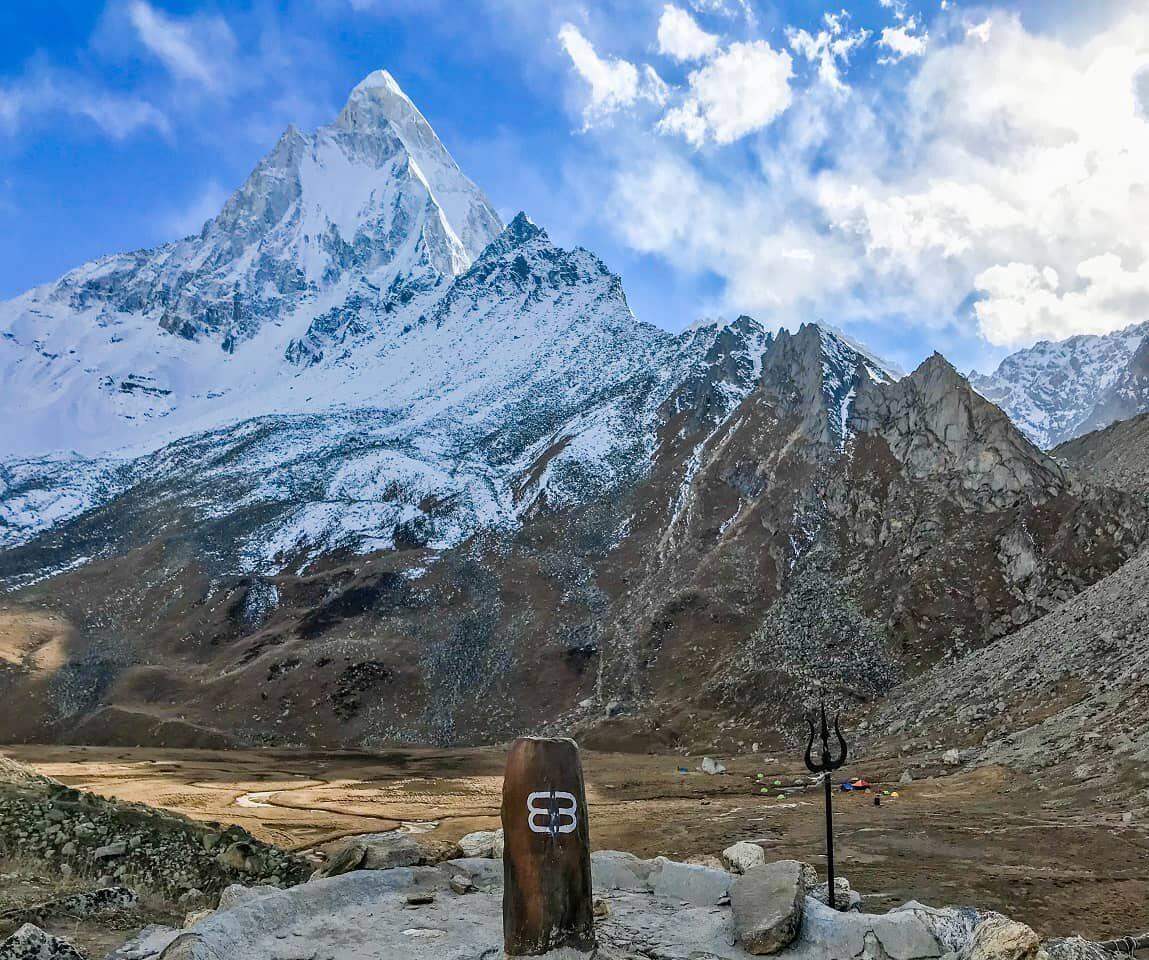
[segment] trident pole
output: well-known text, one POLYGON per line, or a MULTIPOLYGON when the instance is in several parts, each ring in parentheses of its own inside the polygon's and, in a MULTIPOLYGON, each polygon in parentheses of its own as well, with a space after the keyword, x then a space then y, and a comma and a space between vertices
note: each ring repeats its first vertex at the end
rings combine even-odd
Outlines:
POLYGON ((825 797, 825 814, 827 845, 828 904, 833 908, 837 907, 835 880, 835 868, 833 843, 832 778, 828 770, 823 774, 825 797))
POLYGON ((827 894, 827 904, 833 909, 837 909, 833 839, 832 802, 832 771, 840 768, 844 765, 847 755, 847 745, 841 732, 837 714, 834 720, 833 729, 839 744, 838 756, 833 756, 830 747, 830 729, 827 718, 825 703, 823 699, 820 704, 820 738, 822 746, 820 761, 815 762, 812 755, 815 736, 815 727, 813 721, 807 720, 809 728, 809 739, 805 754, 805 764, 811 772, 822 775, 824 785, 828 887, 827 894))

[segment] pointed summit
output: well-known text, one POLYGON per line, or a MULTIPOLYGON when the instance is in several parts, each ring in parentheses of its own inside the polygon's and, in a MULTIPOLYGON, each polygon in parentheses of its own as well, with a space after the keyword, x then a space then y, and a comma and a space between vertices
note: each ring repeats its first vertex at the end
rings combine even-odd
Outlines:
POLYGON ((848 424, 856 396, 863 381, 885 383, 895 379, 888 366, 876 359, 870 351, 833 329, 817 323, 803 323, 796 334, 782 328, 767 350, 762 365, 762 393, 781 415, 798 417, 803 435, 814 442, 825 455, 836 456, 850 436, 848 424))
POLYGON ((513 241, 516 245, 527 242, 538 236, 546 236, 545 231, 540 227, 524 212, 519 212, 505 230, 504 236, 513 241))
POLYGON ((366 138, 368 149, 374 149, 374 142, 381 134, 390 133, 398 138, 409 157, 415 174, 425 182, 438 206, 443 210, 446 220, 466 250, 470 260, 475 259, 502 228, 500 219, 482 193, 462 172, 426 119, 389 72, 381 69, 371 73, 354 88, 334 125, 334 129, 366 138))
POLYGON ((880 384, 868 381, 860 385, 849 426, 858 432, 883 437, 893 455, 914 479, 943 484, 966 504, 976 510, 1006 509, 1023 502, 1040 502, 1061 493, 1067 484, 1061 467, 1032 444, 999 408, 981 396, 942 355, 935 352, 910 374, 897 382, 880 384))
POLYGON ((380 117, 393 124, 407 126, 421 125, 434 136, 429 124, 392 75, 386 70, 380 69, 369 74, 353 88, 336 121, 336 125, 351 130, 364 126, 372 130, 377 129, 380 117))
POLYGON ((501 257, 510 251, 523 246, 537 239, 541 239, 545 243, 549 243, 549 238, 545 230, 534 223, 525 212, 520 212, 489 245, 482 253, 482 259, 489 260, 501 257))

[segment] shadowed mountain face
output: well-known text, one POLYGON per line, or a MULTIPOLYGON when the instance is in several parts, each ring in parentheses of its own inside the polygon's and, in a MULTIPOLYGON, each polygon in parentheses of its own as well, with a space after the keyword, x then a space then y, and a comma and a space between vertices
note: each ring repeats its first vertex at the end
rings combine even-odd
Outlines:
POLYGON ((5 385, 35 424, 0 468, 0 714, 12 737, 137 743, 359 745, 492 742, 524 731, 577 730, 588 742, 616 746, 695 745, 788 737, 819 686, 855 710, 867 710, 909 676, 1010 633, 1121 566, 1145 536, 1147 507, 1135 494, 1065 472, 937 355, 904 378, 833 330, 811 324, 770 334, 748 316, 671 336, 632 317, 619 280, 589 251, 560 249, 523 214, 504 228, 391 78, 378 73, 357 88, 336 123, 309 136, 291 130, 198 238, 88 266, 0 308, 5 385), (84 438, 83 454, 53 452, 53 424, 84 438), (44 394, 30 388, 46 376, 59 384, 44 394))

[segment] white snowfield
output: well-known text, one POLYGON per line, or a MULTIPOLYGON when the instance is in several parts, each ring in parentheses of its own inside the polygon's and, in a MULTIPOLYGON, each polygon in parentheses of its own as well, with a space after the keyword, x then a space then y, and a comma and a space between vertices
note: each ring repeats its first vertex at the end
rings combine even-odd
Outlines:
MULTIPOLYGON (((291 127, 202 233, 155 249, 105 257, 0 306, 0 365, 9 420, 0 436, 0 458, 71 450, 91 456, 124 446, 138 452, 202 428, 261 413, 310 409, 312 387, 326 388, 328 398, 337 384, 300 372, 317 348, 306 339, 313 322, 335 311, 363 312, 375 327, 394 311, 435 293, 465 270, 500 232, 503 225, 482 193, 462 174, 425 120, 384 70, 357 86, 336 122, 308 136, 291 127)), ((403 326, 384 323, 374 332, 387 337, 403 326)))

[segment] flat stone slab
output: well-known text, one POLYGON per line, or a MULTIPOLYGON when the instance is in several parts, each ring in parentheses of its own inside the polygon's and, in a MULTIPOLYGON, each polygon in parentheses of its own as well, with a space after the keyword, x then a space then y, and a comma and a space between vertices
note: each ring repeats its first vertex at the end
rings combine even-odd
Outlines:
MULTIPOLYGON (((233 887, 224 899, 229 905, 182 931, 152 927, 111 955, 110 960, 422 960, 502 960, 502 887, 498 861, 465 858, 434 866, 355 872, 305 883, 287 890, 265 887, 243 896, 233 887), (474 891, 459 895, 450 889, 450 878, 470 871, 483 878, 474 891), (410 897, 422 900, 431 894, 431 902, 411 906, 410 897)), ((648 861, 613 854, 596 858, 600 871, 598 895, 605 901, 609 913, 595 923, 602 960, 640 956, 671 960, 748 960, 750 955, 736 944, 732 907, 723 903, 693 903, 683 897, 657 895, 658 883, 708 899, 727 887, 728 873, 667 861, 648 861), (613 871, 620 882, 638 881, 649 867, 646 889, 601 889, 604 878, 613 871)), ((808 897, 797 939, 775 956, 787 960, 850 960, 863 955, 900 960, 934 960, 966 941, 979 919, 973 911, 935 910, 916 904, 882 915, 837 912, 808 897)))
POLYGON ((802 924, 798 937, 781 956, 795 960, 821 960, 858 957, 864 953, 870 957, 884 956, 875 948, 879 947, 892 960, 928 960, 942 956, 947 951, 933 934, 933 922, 912 909, 904 909, 882 914, 868 914, 838 911, 811 897, 806 897, 802 924))
POLYGON ((246 960, 290 960, 321 955, 326 960, 394 960, 399 957, 415 960, 486 960, 501 956, 501 897, 478 893, 462 896, 449 892, 448 880, 438 868, 399 868, 383 871, 358 871, 297 886, 291 889, 247 900, 230 910, 213 914, 174 936, 161 952, 149 956, 119 951, 114 960, 153 960, 227 960, 241 956, 246 960), (411 908, 406 899, 414 889, 436 893, 430 904, 411 908))
POLYGON ((614 956, 633 956, 656 957, 660 960, 696 960, 700 958, 720 960, 748 960, 748 955, 734 944, 733 921, 729 907, 682 905, 676 901, 639 894, 621 892, 605 898, 611 914, 597 925, 599 942, 604 951, 604 960, 614 956))
POLYGON ((591 854, 592 883, 595 894, 602 894, 620 890, 634 892, 652 892, 651 877, 655 865, 654 861, 641 859, 630 853, 621 851, 598 851, 591 854))
POLYGON ((654 860, 650 878, 654 894, 658 897, 673 899, 700 906, 713 906, 729 894, 734 877, 727 871, 695 864, 687 864, 659 857, 654 860))

